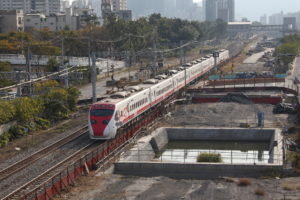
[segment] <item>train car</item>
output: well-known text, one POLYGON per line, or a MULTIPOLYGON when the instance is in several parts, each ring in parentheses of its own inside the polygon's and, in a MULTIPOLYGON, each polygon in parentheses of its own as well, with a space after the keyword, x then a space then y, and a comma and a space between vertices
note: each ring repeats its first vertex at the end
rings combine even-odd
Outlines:
MULTIPOLYGON (((89 134, 91 139, 98 140, 107 140, 115 137, 119 129, 125 126, 131 121, 136 119, 150 109, 157 106, 176 93, 181 89, 212 69, 214 68, 215 62, 213 57, 210 55, 194 61, 192 65, 186 65, 182 71, 172 73, 165 79, 156 79, 149 81, 145 84, 128 88, 127 91, 118 92, 109 97, 90 106, 89 119, 88 118, 89 128, 89 134)), ((229 53, 226 49, 219 51, 219 57, 217 60, 217 65, 229 58, 229 53)))

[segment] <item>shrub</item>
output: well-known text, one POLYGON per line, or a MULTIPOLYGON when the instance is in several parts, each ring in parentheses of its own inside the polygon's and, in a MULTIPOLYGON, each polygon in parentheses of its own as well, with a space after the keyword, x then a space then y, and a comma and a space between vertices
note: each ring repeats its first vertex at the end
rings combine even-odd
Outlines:
POLYGON ((255 190, 255 194, 259 196, 264 196, 265 195, 265 191, 262 189, 259 188, 255 190))
POLYGON ((300 153, 292 152, 290 152, 288 156, 290 161, 292 162, 292 166, 296 168, 300 168, 300 153))
POLYGON ((16 110, 13 104, 11 103, 13 102, 7 101, 0 101, 0 124, 3 124, 13 120, 15 116, 16 110))
POLYGON ((28 134, 30 130, 28 130, 30 129, 23 126, 17 125, 18 126, 14 126, 10 128, 9 133, 11 134, 11 138, 9 139, 19 138, 28 134))
POLYGON ((79 97, 80 93, 80 92, 77 88, 73 87, 69 87, 67 90, 68 94, 67 98, 67 102, 69 110, 74 111, 76 110, 77 101, 79 97))
POLYGON ((251 185, 251 181, 249 179, 245 178, 241 178, 240 180, 239 178, 238 185, 239 186, 246 186, 251 185))
POLYGON ((217 163, 221 163, 222 161, 221 154, 213 153, 200 153, 202 154, 198 155, 197 160, 197 162, 204 162, 217 163))
POLYGON ((36 119, 35 117, 35 122, 38 129, 47 129, 50 125, 50 121, 43 118, 41 118, 37 117, 36 119))
POLYGON ((27 97, 23 98, 18 98, 13 101, 13 103, 15 107, 16 110, 15 117, 18 122, 23 123, 31 122, 34 118, 34 117, 38 115, 42 112, 43 108, 42 102, 40 100, 27 97))
POLYGON ((0 147, 3 147, 8 144, 11 139, 11 133, 10 132, 7 132, 3 133, 0 137, 0 147))

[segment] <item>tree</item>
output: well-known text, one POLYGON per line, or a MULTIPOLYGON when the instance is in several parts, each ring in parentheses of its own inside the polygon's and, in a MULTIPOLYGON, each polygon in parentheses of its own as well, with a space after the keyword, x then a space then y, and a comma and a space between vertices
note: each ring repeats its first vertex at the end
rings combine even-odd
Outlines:
POLYGON ((67 101, 68 107, 70 111, 75 111, 76 109, 77 102, 80 95, 80 91, 77 88, 73 87, 69 87, 67 90, 68 95, 67 97, 67 101))
POLYGON ((61 88, 55 88, 53 89, 52 89, 46 94, 42 97, 44 104, 45 109, 44 112, 44 116, 45 118, 50 120, 55 121, 67 118, 69 114, 69 111, 67 102, 68 98, 68 93, 65 89, 61 88))
POLYGON ((6 101, 2 100, 1 102, 0 100, 0 124, 3 124, 13 120, 15 116, 16 110, 14 106, 11 101, 6 101))
POLYGON ((12 71, 12 67, 10 63, 8 62, 6 62, 0 61, 0 72, 11 72, 12 71))
POLYGON ((47 66, 45 67, 47 67, 47 71, 52 72, 54 72, 59 71, 59 67, 60 65, 58 61, 57 61, 55 57, 52 56, 48 58, 47 66))
POLYGON ((23 123, 29 122, 31 121, 43 111, 43 107, 42 103, 39 99, 35 99, 27 97, 23 97, 25 98, 19 98, 15 99, 13 103, 16 110, 15 117, 18 122, 23 123))

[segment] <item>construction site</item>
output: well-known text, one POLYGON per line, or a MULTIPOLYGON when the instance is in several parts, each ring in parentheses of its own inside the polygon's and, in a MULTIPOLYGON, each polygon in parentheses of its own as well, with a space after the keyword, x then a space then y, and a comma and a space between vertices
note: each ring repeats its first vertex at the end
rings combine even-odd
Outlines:
POLYGON ((260 40, 254 40, 241 53, 228 63, 213 71, 205 78, 196 84, 188 87, 182 96, 164 108, 163 115, 158 118, 155 123, 143 130, 141 134, 121 153, 112 161, 113 165, 99 169, 80 179, 68 192, 55 199, 173 199, 242 199, 299 199, 300 193, 300 186, 299 179, 289 157, 290 152, 298 152, 300 143, 298 123, 299 119, 298 87, 295 83, 296 60, 288 72, 283 74, 273 61, 272 48, 263 46, 264 42, 260 40), (201 161, 201 154, 216 155, 220 156, 215 160, 201 161))

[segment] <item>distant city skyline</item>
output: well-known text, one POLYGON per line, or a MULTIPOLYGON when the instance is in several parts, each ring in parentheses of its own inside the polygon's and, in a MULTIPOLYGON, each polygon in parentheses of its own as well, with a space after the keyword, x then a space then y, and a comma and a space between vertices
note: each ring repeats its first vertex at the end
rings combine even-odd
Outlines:
MULTIPOLYGON (((235 0, 236 4, 236 16, 237 20, 242 19, 240 18, 245 17, 253 21, 259 21, 260 16, 267 14, 268 16, 282 11, 285 13, 292 12, 296 12, 300 11, 300 1, 298 0, 253 0, 249 1, 243 0, 235 0)), ((202 3, 202 0, 192 0, 196 3, 202 3)))

